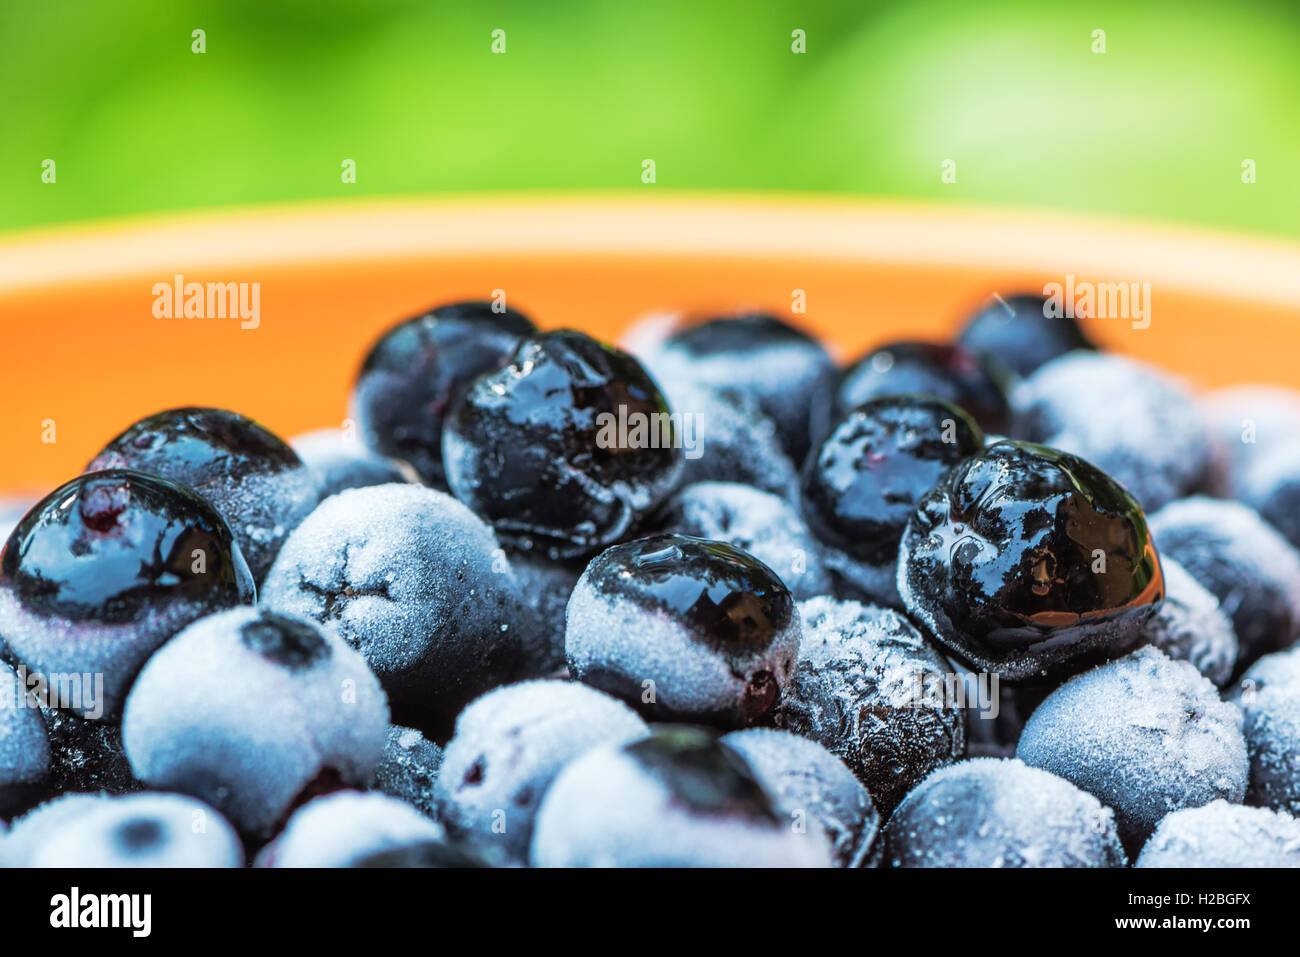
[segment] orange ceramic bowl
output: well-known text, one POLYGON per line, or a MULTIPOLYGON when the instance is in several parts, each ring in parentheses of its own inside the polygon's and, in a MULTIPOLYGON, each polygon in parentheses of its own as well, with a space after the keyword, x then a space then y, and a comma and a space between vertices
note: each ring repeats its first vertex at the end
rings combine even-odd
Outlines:
POLYGON ((787 315, 801 298, 807 312, 791 316, 848 357, 889 337, 940 337, 988 293, 1041 289, 1049 282, 1149 282, 1150 324, 1140 329, 1127 319, 1093 319, 1088 331, 1110 348, 1159 363, 1205 387, 1250 381, 1300 385, 1300 246, 1277 241, 1041 213, 838 199, 698 196, 647 191, 632 195, 337 203, 231 211, 44 230, 0 239, 0 363, 6 394, 0 426, 0 494, 33 497, 78 473, 105 441, 145 413, 193 403, 237 409, 285 436, 343 422, 353 377, 366 348, 385 327, 432 304, 454 298, 490 298, 496 290, 547 327, 570 326, 613 340, 639 315, 667 309, 698 311, 756 307, 787 315), (258 292, 258 322, 165 315, 178 275, 184 283, 242 283, 258 292))

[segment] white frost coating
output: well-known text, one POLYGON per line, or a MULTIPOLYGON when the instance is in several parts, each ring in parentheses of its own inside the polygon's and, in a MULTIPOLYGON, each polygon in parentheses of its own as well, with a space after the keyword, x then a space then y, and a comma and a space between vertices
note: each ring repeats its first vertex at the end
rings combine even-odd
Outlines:
POLYGON ((800 834, 785 821, 765 822, 739 817, 693 813, 660 779, 646 772, 635 760, 615 745, 592 749, 566 767, 554 781, 543 800, 536 819, 531 852, 532 865, 546 867, 830 867, 830 847, 824 832, 813 822, 800 834))
POLYGON ((15 672, 4 662, 0 660, 0 811, 3 811, 3 789, 10 785, 29 784, 37 781, 48 772, 50 761, 48 733, 40 712, 33 701, 26 697, 27 691, 15 672))
POLYGON ((398 465, 369 449, 357 438, 350 438, 340 429, 322 429, 297 436, 289 442, 317 483, 322 499, 347 489, 402 482, 407 479, 398 465))
POLYGON ((1093 797, 1061 778, 1013 759, 977 758, 937 770, 910 793, 891 818, 885 832, 887 863, 897 867, 975 867, 980 868, 1123 867, 1126 863, 1113 812, 1093 797))
POLYGON ((255 866, 285 868, 341 868, 353 866, 360 858, 417 842, 441 840, 443 836, 442 827, 402 801, 379 793, 337 792, 313 800, 294 813, 279 837, 258 854, 255 866))
POLYGON ((736 482, 699 482, 683 488, 670 505, 665 530, 696 537, 727 542, 747 552, 771 568, 786 585, 796 599, 809 598, 829 592, 830 582, 821 559, 822 546, 815 539, 794 507, 779 496, 736 482))
POLYGON ((880 848, 876 840, 881 820, 867 791, 843 762, 814 741, 780 730, 750 729, 727 734, 720 740, 743 757, 759 783, 785 812, 800 819, 813 819, 821 825, 831 843, 836 863, 844 867, 877 866, 880 848))
POLYGON ((1178 811, 1164 817, 1134 864, 1137 868, 1196 867, 1225 868, 1264 867, 1300 867, 1300 822, 1290 815, 1261 808, 1243 806, 1219 800, 1202 807, 1178 811))
POLYGON ((1228 683, 1237 660, 1238 642, 1231 621, 1223 611, 1217 598, 1200 584, 1180 563, 1166 556, 1160 561, 1166 589, 1165 600, 1144 627, 1144 635, 1150 642, 1173 658, 1190 661, 1200 672, 1221 688, 1228 683))
POLYGON ((801 626, 797 610, 792 610, 790 623, 766 647, 751 655, 713 653, 669 611, 601 593, 593 579, 594 561, 576 585, 567 608, 565 649, 570 673, 576 677, 611 672, 653 691, 655 705, 676 714, 700 714, 737 711, 746 688, 756 673, 767 670, 783 688, 790 678, 799 648, 801 626))
POLYGON ((1212 392, 1203 399, 1201 405, 1208 423, 1214 445, 1214 489, 1218 494, 1231 495, 1236 490, 1240 474, 1278 449, 1300 438, 1300 392, 1282 387, 1248 385, 1232 387, 1212 392))
POLYGON ((261 617, 256 609, 240 609, 204 618, 179 634, 148 662, 129 696, 123 719, 123 744, 134 774, 151 786, 190 793, 216 806, 243 830, 264 833, 278 821, 300 791, 324 769, 334 769, 348 782, 370 783, 385 744, 389 715, 385 695, 359 655, 331 632, 313 625, 329 648, 328 655, 306 666, 287 667, 250 648, 241 637, 240 627, 261 617))
POLYGON ((1248 803, 1300 816, 1300 687, 1285 683, 1269 685, 1254 691, 1244 691, 1237 697, 1244 716, 1243 730, 1250 760, 1250 782, 1246 797, 1248 803))
POLYGON ((900 593, 900 574, 898 561, 894 560, 878 565, 861 560, 830 544, 823 544, 823 563, 836 574, 850 593, 861 593, 869 602, 901 609, 905 606, 900 593))
POLYGON ((1273 653, 1260 658, 1246 670, 1237 686, 1236 692, 1237 696, 1252 689, 1257 691, 1273 685, 1289 686, 1291 694, 1300 699, 1300 646, 1285 651, 1273 653))
POLYGON ((1033 440, 1077 455, 1103 470, 1133 494, 1148 513, 1191 490, 1206 475, 1210 462, 1210 436, 1194 396, 1184 382, 1155 367, 1128 358, 1092 351, 1074 351, 1043 365, 1014 389, 1011 399, 1019 428, 1033 440))
POLYGON ((526 864, 537 808, 553 779, 568 762, 600 744, 622 745, 650 733, 644 721, 622 702, 581 684, 546 679, 501 687, 472 702, 457 719, 455 734, 449 742, 435 791, 438 816, 452 837, 463 837, 478 846, 499 845, 509 859, 526 864))
POLYGON ((241 867, 244 855, 236 833, 220 814, 204 803, 181 795, 145 792, 113 797, 72 793, 48 803, 15 822, 14 831, 0 848, 0 865, 11 867, 71 867, 100 868, 170 867, 241 867))
POLYGON ((1127 656, 1074 677, 1047 697, 1026 723, 1017 748, 1017 758, 1065 778, 1114 809, 1126 844, 1134 848, 1149 836, 1161 818, 1176 810, 1204 805, 1221 798, 1239 803, 1245 795, 1248 765, 1240 710, 1220 700, 1216 688, 1188 662, 1176 661, 1149 645, 1127 656))

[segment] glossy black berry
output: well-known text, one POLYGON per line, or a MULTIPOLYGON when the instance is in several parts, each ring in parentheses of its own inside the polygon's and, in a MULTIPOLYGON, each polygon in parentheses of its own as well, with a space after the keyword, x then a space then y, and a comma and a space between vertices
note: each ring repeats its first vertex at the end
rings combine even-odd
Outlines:
POLYGON ((1164 583, 1157 554, 1140 507, 1120 486, 1095 467, 1072 455, 1029 443, 1000 442, 954 468, 920 502, 904 534, 897 581, 905 605, 950 651, 977 667, 1016 681, 1063 675, 1130 649, 1141 638, 1143 627, 1164 596, 1164 583))
POLYGON ((60 487, 32 509, 13 532, 0 559, 0 631, 13 657, 35 672, 103 675, 103 716, 115 712, 141 663, 160 645, 188 623, 209 612, 255 601, 256 593, 251 574, 229 528, 211 505, 192 491, 165 479, 127 470, 110 470, 83 475, 60 487))
POLYGON ((898 604, 894 579, 899 544, 905 527, 917 503, 950 467, 983 448, 982 432, 966 412, 952 404, 928 395, 901 395, 872 399, 847 414, 806 460, 802 477, 802 514, 815 534, 842 555, 827 555, 827 563, 875 602, 898 604))
POLYGON ((190 407, 168 410, 140 420, 111 441, 87 466, 87 472, 113 468, 127 468, 157 476, 188 487, 208 501, 225 520, 243 552, 256 581, 261 581, 286 537, 317 503, 318 489, 315 480, 289 445, 254 421, 236 413, 218 409, 190 407))
POLYGON ((1059 305, 1039 295, 1021 295, 1005 297, 991 296, 966 322, 958 338, 958 344, 970 351, 997 360, 1019 376, 1027 376, 1047 362, 1070 351, 1096 349, 1075 318, 1067 315, 1059 305))
POLYGON ((503 366, 520 339, 536 331, 529 317, 491 302, 466 301, 444 305, 402 322, 384 334, 366 356, 354 387, 351 408, 365 444, 380 455, 408 462, 425 482, 443 488, 442 440, 443 422, 454 402, 476 376, 503 366))
POLYGON ((500 538, 521 549, 535 548, 557 558, 591 553, 625 536, 641 518, 658 506, 675 486, 683 458, 678 428, 659 389, 634 358, 579 332, 559 331, 524 340, 505 367, 477 378, 447 419, 443 439, 447 482, 455 496, 494 526, 500 538))
POLYGON ((678 535, 660 535, 610 548, 592 561, 574 590, 568 608, 566 651, 570 673, 577 679, 621 698, 653 719, 695 721, 734 728, 755 724, 771 711, 791 673, 799 641, 799 617, 789 590, 772 570, 748 554, 728 544, 678 535))
POLYGON ((978 355, 958 346, 916 341, 897 341, 870 350, 841 376, 835 397, 834 415, 841 415, 871 399, 883 396, 922 393, 938 397, 963 408, 986 432, 1005 433, 1009 422, 1008 377, 1005 368, 992 359, 978 355))
POLYGON ((801 462, 809 447, 809 424, 812 417, 824 416, 834 384, 835 364, 824 346, 801 330, 769 314, 752 313, 707 319, 690 325, 668 337, 650 363, 656 374, 668 379, 679 378, 751 399, 776 425, 782 447, 795 463, 801 462))

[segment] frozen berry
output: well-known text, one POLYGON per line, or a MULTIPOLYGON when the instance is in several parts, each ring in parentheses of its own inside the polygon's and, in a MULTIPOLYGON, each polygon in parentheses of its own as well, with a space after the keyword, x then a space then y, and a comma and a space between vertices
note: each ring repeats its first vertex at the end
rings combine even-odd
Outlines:
POLYGON ((1287 814, 1218 800, 1204 806, 1177 811, 1165 817, 1144 846, 1134 865, 1139 868, 1300 868, 1300 821, 1287 814))
POLYGON ((703 731, 676 726, 660 730, 651 736, 623 746, 607 745, 589 751, 562 770, 546 794, 536 820, 530 859, 536 867, 823 867, 832 865, 829 841, 817 822, 803 823, 779 808, 738 753, 703 731))
POLYGON ((1300 685, 1292 681, 1264 682, 1257 684, 1252 681, 1240 687, 1235 698, 1244 715, 1243 728, 1250 764, 1250 781, 1245 799, 1247 803, 1300 816, 1300 685))
POLYGON ((475 853, 462 846, 442 840, 422 840, 395 846, 384 850, 372 852, 353 859, 349 866, 356 868, 482 868, 493 866, 475 853))
POLYGON ((683 461, 679 481, 682 486, 710 481, 743 483, 794 502, 798 497, 798 476, 795 466, 780 444, 774 423, 764 414, 751 396, 739 392, 713 390, 690 381, 661 379, 660 384, 673 411, 679 415, 682 428, 683 461))
POLYGON ((294 813, 279 836, 258 854, 255 866, 283 868, 338 868, 355 866, 370 855, 405 846, 416 841, 439 840, 443 830, 433 821, 406 803, 383 794, 341 791, 311 800, 294 813))
POLYGON ((1143 627, 1163 598, 1164 588, 1159 561, 1140 506, 1115 482, 1089 463, 1069 454, 1025 443, 999 442, 956 466, 920 501, 904 533, 898 568, 898 589, 908 611, 926 625, 935 638, 964 661, 1013 681, 1058 677, 1130 649, 1141 639, 1143 627))
POLYGON ((733 728, 754 724, 770 714, 792 672, 800 638, 800 619, 789 590, 771 569, 743 551, 725 543, 675 535, 658 535, 608 549, 591 562, 574 590, 568 609, 566 655, 571 676, 625 701, 653 720, 692 721, 733 728))
POLYGON ((520 549, 538 549, 554 558, 589 555, 627 535, 642 518, 658 506, 677 484, 683 454, 679 427, 655 384, 634 358, 580 333, 562 330, 524 340, 505 367, 476 379, 446 419, 444 430, 444 461, 448 485, 459 499, 492 524, 503 540, 520 549))
POLYGON ((648 361, 656 376, 667 380, 686 379, 711 388, 748 397, 775 423, 782 447, 795 463, 801 462, 808 450, 810 421, 825 414, 823 407, 829 405, 836 367, 825 347, 801 330, 770 314, 750 313, 695 322, 672 334, 648 361))
POLYGON ((15 823, 13 834, 0 850, 0 865, 14 867, 103 868, 154 868, 241 867, 244 857, 240 841, 228 823, 212 807, 182 795, 149 792, 116 797, 69 794, 39 808, 15 823))
POLYGON ((873 349, 845 372, 839 383, 833 414, 837 418, 870 400, 892 395, 927 394, 950 402, 966 411, 982 429, 992 432, 1006 432, 1009 417, 1008 390, 1009 382, 1005 367, 958 346, 914 341, 897 341, 873 349))
POLYGON ((908 620, 893 610, 822 597, 799 603, 805 630, 796 668, 776 715, 776 725, 812 739, 841 759, 867 788, 876 807, 887 815, 910 789, 933 770, 960 758, 964 752, 964 713, 939 694, 951 669, 940 655, 908 620))
POLYGON ((896 867, 1057 868, 1124 867, 1127 862, 1117 831, 1113 812, 1066 780, 1013 759, 977 758, 937 770, 911 792, 895 812, 885 830, 887 863, 896 867))
POLYGON ((741 755, 759 783, 781 809, 798 821, 818 823, 831 841, 835 862, 842 867, 876 866, 880 856, 878 837, 880 817, 866 789, 840 760, 815 742, 789 732, 765 729, 750 729, 727 734, 720 741, 741 755))
POLYGON ((29 685, 4 662, 0 660, 0 818, 9 816, 35 803, 41 793, 41 786, 49 774, 51 757, 49 737, 37 702, 29 695, 29 685))
POLYGON ((435 817, 434 788, 444 756, 443 749, 426 738, 416 730, 395 725, 390 727, 386 744, 375 773, 375 789, 406 802, 430 817, 435 817))
POLYGON ((1049 361, 1074 350, 1090 350, 1095 348, 1073 316, 1069 316, 1051 301, 1038 295, 1018 295, 1004 298, 996 295, 991 297, 966 321, 958 339, 960 345, 973 352, 997 360, 1019 376, 1027 376, 1049 361))
POLYGON ((397 721, 441 737, 465 703, 495 685, 533 673, 532 623, 524 612, 519 584, 489 527, 451 496, 423 486, 404 484, 347 490, 324 501, 291 536, 265 583, 262 600, 269 607, 329 625, 363 655, 389 695, 397 721))
POLYGON ((1075 352, 1047 363, 1017 387, 1012 397, 1016 410, 1015 434, 1019 438, 1044 444, 1084 458, 1119 482, 1149 513, 1198 488, 1207 480, 1212 453, 1208 426, 1187 384, 1156 368, 1125 357, 1095 352, 1075 352))
POLYGON ((564 639, 568 601, 586 565, 583 560, 553 560, 539 553, 510 551, 507 556, 518 580, 529 610, 528 614, 536 634, 533 676, 548 676, 565 669, 564 639))
POLYGON ((1131 852, 1140 847, 1164 816, 1176 810, 1204 805, 1220 798, 1239 803, 1246 792, 1248 765, 1240 711, 1219 698, 1216 688, 1189 663, 1175 660, 1149 646, 1071 679, 1046 698, 1026 724, 1016 754, 1024 763, 1052 772, 1088 792, 1115 811, 1122 840, 1131 852))
POLYGON ((503 366, 519 341, 535 332, 530 318, 492 302, 467 301, 447 304, 405 321, 386 332, 367 354, 355 385, 351 407, 365 445, 383 457, 405 460, 427 484, 443 486, 442 431, 449 410, 475 377, 503 366))
POLYGON ((646 723, 623 703, 578 683, 549 680, 503 686, 474 701, 459 715, 435 791, 439 819, 451 837, 479 847, 499 847, 503 856, 512 862, 527 863, 536 811, 545 791, 564 766, 591 748, 602 744, 621 745, 649 734, 646 723))
POLYGON ((1237 692, 1259 691, 1274 685, 1290 686, 1292 694, 1300 696, 1300 647, 1293 647, 1288 650, 1267 655, 1256 660, 1242 675, 1237 692))
POLYGON ((1222 687, 1230 681, 1236 662, 1238 649, 1237 638, 1231 621, 1216 598, 1176 561, 1166 554, 1160 561, 1166 587, 1166 599, 1146 624, 1145 636, 1148 641, 1174 658, 1189 661, 1216 685, 1222 687))
POLYGON ((830 591, 830 579, 822 563, 822 547, 812 536, 794 506, 778 496, 745 485, 727 482, 703 482, 686 486, 671 501, 662 520, 664 530, 683 535, 726 542, 750 554, 777 572, 796 599, 804 599, 830 591))
POLYGON ((12 657, 41 675, 74 675, 82 679, 82 694, 102 690, 102 697, 92 695, 71 710, 100 720, 116 717, 134 676, 151 653, 191 621, 213 611, 255 601, 254 581, 228 526, 211 506, 192 491, 166 480, 124 469, 82 475, 51 493, 21 520, 0 556, 0 631, 12 657))
POLYGON ((1300 391, 1272 386, 1246 385, 1217 390, 1204 397, 1200 405, 1213 438, 1213 466, 1210 487, 1215 493, 1227 497, 1238 497, 1241 479, 1277 452, 1297 445, 1300 440, 1300 391))
POLYGON ((1238 666, 1243 668, 1262 655, 1291 646, 1300 634, 1300 554, 1250 508, 1239 503, 1194 496, 1171 504, 1151 517, 1151 532, 1162 553, 1174 559, 1218 599, 1222 608, 1230 615, 1239 645, 1238 666))
POLYGON ((286 537, 317 503, 318 493, 315 480, 294 451, 283 441, 252 420, 232 412, 208 408, 181 408, 161 412, 141 420, 110 441, 88 466, 86 472, 114 468, 128 468, 173 481, 198 493, 222 515, 238 543, 256 581, 261 581, 286 537))
POLYGON ((193 795, 220 809, 243 833, 268 837, 296 800, 316 786, 369 785, 387 738, 388 712, 383 693, 361 658, 333 633, 307 621, 264 610, 240 609, 199 620, 173 639, 147 663, 128 698, 123 721, 123 743, 135 774, 150 786, 193 795))
POLYGON ((341 430, 323 429, 296 437, 290 443, 316 481, 322 499, 346 489, 405 482, 409 478, 398 464, 375 453, 341 430))
POLYGON ((918 502, 952 466, 983 448, 983 436, 974 421, 961 409, 933 396, 909 395, 874 398, 845 415, 807 459, 802 474, 802 511, 814 533, 830 546, 825 559, 842 579, 871 601, 894 606, 900 605, 896 582, 899 544, 908 520, 918 502))

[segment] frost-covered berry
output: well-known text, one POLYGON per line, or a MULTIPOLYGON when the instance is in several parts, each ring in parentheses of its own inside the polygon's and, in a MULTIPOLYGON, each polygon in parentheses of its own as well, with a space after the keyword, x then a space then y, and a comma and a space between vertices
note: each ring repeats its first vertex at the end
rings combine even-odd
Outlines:
POLYGON ((1127 863, 1112 810, 1066 780, 1013 759, 976 758, 940 769, 911 791, 890 819, 884 833, 886 861, 893 867, 1068 868, 1123 867, 1127 863))
POLYGON ((442 830, 439 825, 403 801, 384 794, 342 791, 314 799, 295 811, 280 834, 258 854, 254 866, 285 868, 350 868, 369 855, 405 846, 416 841, 442 839, 442 830))
POLYGON ((809 424, 815 417, 824 417, 834 386, 835 364, 825 347, 803 331, 771 315, 754 313, 708 319, 674 332, 647 361, 657 377, 665 380, 686 379, 710 388, 743 396, 755 403, 776 426, 782 447, 795 463, 801 462, 809 447, 809 424))
POLYGON ((1201 400, 1201 407, 1210 429, 1213 441, 1213 466, 1210 486, 1215 493, 1227 497, 1237 497, 1239 479, 1264 460, 1285 448, 1295 446, 1300 439, 1300 391, 1275 386, 1243 385, 1212 391, 1201 400))
POLYGON ((1288 814, 1218 800, 1204 806, 1177 811, 1165 816, 1133 865, 1139 868, 1293 868, 1300 867, 1300 821, 1288 814))
POLYGON ((909 621, 893 610, 823 597, 799 603, 804 632, 797 665, 776 714, 776 725, 815 740, 845 763, 868 789, 875 806, 887 815, 914 785, 935 769, 961 758, 965 748, 963 711, 948 701, 945 691, 950 666, 909 621))
POLYGON ((845 414, 808 457, 802 472, 802 510, 811 530, 827 544, 826 563, 854 590, 873 602, 897 607, 901 605, 896 583, 899 544, 908 521, 917 503, 953 465, 983 449, 983 436, 973 419, 957 406, 931 396, 911 395, 875 398, 845 414))
POLYGON ((575 682, 549 680, 527 682, 498 688, 471 703, 458 717, 435 790, 438 817, 451 837, 478 847, 496 847, 510 862, 527 863, 536 811, 549 785, 565 765, 593 747, 606 744, 618 746, 649 734, 644 721, 623 703, 575 682))
POLYGON ((1018 438, 1047 445, 1081 457, 1114 478, 1150 512, 1200 487, 1207 477, 1211 458, 1209 429, 1187 384, 1156 368, 1125 357, 1089 351, 1071 353, 1047 363, 1017 387, 1012 396, 1016 412, 1014 430, 1018 438))
POLYGON ((870 351, 844 372, 837 389, 832 417, 837 418, 870 400, 893 395, 926 394, 949 402, 965 410, 983 430, 996 433, 1006 432, 1009 417, 1008 390, 1010 384, 1006 369, 1000 363, 959 346, 915 341, 899 341, 885 344, 870 351))
POLYGON ((257 582, 262 580, 287 536, 317 503, 319 493, 314 478, 290 446, 261 425, 237 413, 217 409, 188 407, 161 412, 138 421, 108 443, 87 467, 86 471, 126 468, 165 478, 193 490, 215 508, 230 528, 257 582))
POLYGON ((123 743, 135 775, 151 787, 178 791, 205 800, 223 812, 244 833, 267 836, 301 795, 318 786, 369 785, 385 745, 389 712, 382 690, 359 656, 331 631, 308 621, 265 610, 241 609, 201 619, 173 639, 145 667, 130 694, 123 717, 123 743))
POLYGON ((240 841, 228 822, 212 807, 184 795, 147 792, 115 797, 71 793, 39 808, 15 822, 13 832, 0 848, 0 866, 17 867, 101 868, 159 868, 242 867, 244 857, 240 841))
POLYGON ((1262 685, 1243 683, 1234 697, 1244 716, 1243 728, 1250 764, 1250 781, 1245 800, 1250 804, 1286 812, 1294 816, 1300 816, 1300 684, 1284 681, 1273 683, 1264 681, 1262 685))
POLYGON ((786 500, 746 485, 729 482, 702 482, 685 487, 673 498, 665 511, 661 526, 665 531, 694 537, 726 542, 750 554, 778 573, 796 599, 804 599, 829 592, 831 582, 821 560, 822 546, 813 537, 795 507, 786 500))
POLYGON ((995 296, 986 300, 966 322, 958 338, 958 343, 966 349, 999 362, 1020 377, 1027 376, 1049 361, 1074 350, 1095 348, 1075 318, 1040 295, 995 296))
POLYGON ((426 738, 417 730, 395 725, 389 728, 387 740, 375 772, 375 789, 406 802, 431 817, 435 817, 434 788, 444 756, 443 749, 426 738))
POLYGON ((589 555, 623 537, 663 501, 677 484, 683 455, 679 426, 655 383, 633 357, 576 331, 558 331, 524 339, 505 367, 477 378, 444 422, 443 457, 448 485, 457 497, 493 526, 504 541, 522 550, 536 549, 556 558, 589 555))
POLYGON ((1221 606, 1219 600, 1176 561, 1166 555, 1160 561, 1166 588, 1165 600, 1146 624, 1144 634, 1148 641, 1174 658, 1189 661, 1217 686, 1223 687, 1230 681, 1237 658, 1238 644, 1231 620, 1221 606))
POLYGON ((537 867, 829 867, 833 856, 826 835, 814 821, 805 826, 779 808, 738 753, 701 730, 674 726, 627 745, 596 747, 568 765, 555 780, 543 800, 534 828, 531 861, 537 867))
POLYGON ((43 782, 50 773, 51 754, 49 736, 38 705, 28 696, 29 688, 12 668, 0 659, 0 817, 8 816, 33 804, 40 797, 43 782))
POLYGON ((1115 811, 1122 839, 1131 851, 1141 846, 1164 816, 1182 808, 1202 806, 1220 798, 1239 803, 1246 792, 1248 764, 1240 710, 1220 700, 1216 688, 1188 662, 1174 660, 1151 646, 1072 678, 1046 698, 1026 724, 1016 754, 1024 763, 1052 772, 1098 798, 1115 811))
POLYGON ((1237 688, 1237 693, 1242 694, 1261 690, 1274 685, 1289 687, 1294 695, 1300 696, 1300 647, 1293 647, 1285 651, 1273 653, 1257 659, 1243 674, 1237 688))
POLYGON ((781 446, 775 425, 761 409, 753 397, 741 392, 709 389, 693 381, 658 379, 670 405, 682 422, 683 460, 679 480, 681 486, 710 481, 743 483, 794 502, 798 497, 798 475, 795 465, 781 446))
POLYGON ((1176 501, 1151 517, 1150 530, 1162 554, 1172 557, 1218 599, 1222 608, 1230 614, 1239 644, 1238 668, 1248 665, 1261 655, 1291 646, 1300 634, 1300 554, 1255 512, 1241 503, 1198 497, 1176 501))
POLYGON ((533 652, 529 655, 534 663, 530 673, 536 676, 548 676, 564 670, 565 664, 564 642, 568 601, 587 563, 582 560, 553 560, 539 553, 510 551, 507 555, 527 604, 533 652))
POLYGON ((814 741, 785 731, 755 728, 726 734, 720 741, 741 755, 762 787, 785 813, 805 825, 811 821, 821 826, 831 843, 836 864, 843 867, 877 866, 881 848, 877 839, 881 821, 867 790, 854 776, 844 763, 814 741))
POLYGON ((337 429, 323 429, 295 437, 291 441, 291 445, 311 474, 318 487, 321 499, 350 488, 359 488, 407 481, 408 477, 396 463, 370 450, 358 440, 337 429))
POLYGON ((402 322, 385 332, 367 354, 357 378, 350 405, 364 444, 380 456, 407 462, 425 483, 443 488, 442 433, 448 412, 476 376, 502 367, 520 340, 536 331, 531 320, 523 314, 488 301, 452 302, 402 322))
POLYGON ((360 651, 387 691, 397 721, 440 736, 467 701, 496 685, 533 672, 533 631, 514 572, 488 526, 448 494, 406 483, 349 490, 327 499, 294 532, 266 580, 262 598, 266 606, 332 626, 350 646, 360 651))
POLYGON ((168 480, 127 470, 111 470, 83 475, 63 485, 31 509, 15 529, 0 556, 0 630, 10 658, 33 674, 77 676, 81 700, 58 702, 70 712, 106 722, 116 717, 134 676, 150 654, 184 626, 207 613, 256 600, 254 581, 228 526, 211 506, 192 491, 168 480))
POLYGON ((568 610, 565 652, 572 677, 624 700, 652 720, 692 721, 730 728, 752 725, 771 713, 792 673, 800 639, 799 615, 788 589, 771 569, 743 551, 725 543, 675 535, 657 535, 608 549, 591 562, 573 591, 568 610))
POLYGON ((999 442, 954 467, 917 505, 904 533, 898 560, 898 589, 907 611, 922 622, 942 645, 970 664, 1013 682, 1059 677, 1134 647, 1165 592, 1159 561, 1141 508, 1116 482, 1083 459, 1052 449, 1021 442, 999 442))

